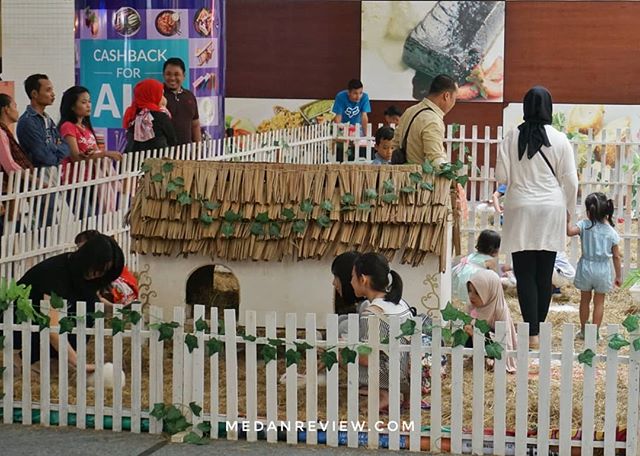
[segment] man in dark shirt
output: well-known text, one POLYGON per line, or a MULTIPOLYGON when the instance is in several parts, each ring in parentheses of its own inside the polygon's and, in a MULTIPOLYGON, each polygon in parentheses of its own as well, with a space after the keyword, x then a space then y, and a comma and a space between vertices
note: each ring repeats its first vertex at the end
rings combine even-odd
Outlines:
POLYGON ((17 136, 21 146, 35 167, 56 166, 60 164, 64 158, 68 156, 70 152, 66 143, 62 140, 53 120, 45 112, 46 107, 52 105, 55 99, 55 95, 51 81, 43 74, 35 74, 28 77, 24 83, 25 90, 30 100, 30 104, 19 119, 17 125, 17 136))
POLYGON ((163 69, 164 83, 165 81, 164 95, 167 100, 167 108, 172 116, 172 122, 177 138, 177 145, 195 142, 201 142, 202 138, 197 103, 196 99, 192 92, 182 87, 185 77, 186 68, 182 59, 173 57, 168 59, 164 64, 163 69))

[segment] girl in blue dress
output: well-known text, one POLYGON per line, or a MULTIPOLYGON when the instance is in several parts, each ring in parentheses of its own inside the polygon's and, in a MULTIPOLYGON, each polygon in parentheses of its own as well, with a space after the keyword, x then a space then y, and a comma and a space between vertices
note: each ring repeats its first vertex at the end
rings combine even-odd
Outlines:
POLYGON ((600 327, 603 318, 605 294, 611 292, 614 282, 616 287, 620 286, 622 282, 619 246, 620 237, 613 227, 614 223, 612 218, 614 211, 613 201, 600 192, 596 192, 587 196, 585 200, 586 212, 588 219, 579 221, 575 226, 567 225, 567 236, 574 236, 579 235, 581 239, 581 257, 578 263, 574 284, 581 291, 580 314, 581 333, 579 337, 584 337, 584 325, 588 322, 591 302, 593 299, 593 323, 600 327), (612 278, 615 270, 615 279, 612 278))

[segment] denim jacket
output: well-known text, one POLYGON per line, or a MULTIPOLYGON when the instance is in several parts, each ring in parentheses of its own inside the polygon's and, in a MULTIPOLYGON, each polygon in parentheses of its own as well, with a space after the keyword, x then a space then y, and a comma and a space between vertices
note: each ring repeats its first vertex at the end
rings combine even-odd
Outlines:
POLYGON ((17 124, 17 136, 21 146, 35 167, 52 166, 56 166, 60 164, 65 157, 69 156, 70 152, 68 146, 62 139, 53 121, 46 113, 42 115, 35 111, 30 104, 22 115, 21 115, 17 124))

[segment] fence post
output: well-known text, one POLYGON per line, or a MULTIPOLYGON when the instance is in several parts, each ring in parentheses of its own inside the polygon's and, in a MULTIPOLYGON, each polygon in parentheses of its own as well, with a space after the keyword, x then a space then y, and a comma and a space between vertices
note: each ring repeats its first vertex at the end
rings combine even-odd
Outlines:
MULTIPOLYGON (((226 377, 227 411, 226 418, 228 423, 233 424, 237 423, 238 419, 238 387, 237 356, 237 346, 236 337, 237 331, 235 309, 224 309, 225 335, 225 357, 226 377)), ((226 437, 230 440, 238 440, 238 435, 237 428, 234 430, 229 430, 226 437)))

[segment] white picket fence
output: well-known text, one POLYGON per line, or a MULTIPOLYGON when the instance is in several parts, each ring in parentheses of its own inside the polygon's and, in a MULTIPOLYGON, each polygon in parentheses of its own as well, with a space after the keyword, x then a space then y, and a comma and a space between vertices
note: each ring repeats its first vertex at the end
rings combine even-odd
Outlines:
MULTIPOLYGON (((370 317, 367 344, 373 350, 368 357, 368 397, 359 395, 358 360, 346 365, 346 374, 335 365, 326 374, 326 386, 319 384, 319 352, 359 345, 358 315, 349 315, 347 336, 339 340, 337 315, 327 316, 326 334, 317 333, 317 315, 307 314, 303 325, 294 314, 287 315, 284 337, 277 329, 275 313, 266 313, 266 328, 256 328, 257 312, 246 312, 246 325, 240 332, 233 309, 224 311, 223 331, 218 332, 220 314, 214 307, 207 316, 205 306, 195 306, 194 321, 206 320, 211 330, 195 331, 192 322, 185 323, 183 307, 175 308, 173 320, 177 323, 172 341, 158 342, 159 329, 148 324, 160 322, 161 309, 150 307, 142 320, 114 336, 104 319, 96 319, 93 329, 85 326, 85 304, 77 305, 77 368, 74 373, 67 365, 67 334, 60 335, 60 357, 57 371, 50 372, 49 334, 59 332, 58 326, 42 330, 39 348, 30 346, 30 334, 39 330, 35 324, 13 324, 13 307, 4 312, 1 328, 4 335, 2 389, 2 422, 102 428, 160 433, 164 424, 149 414, 157 403, 175 404, 195 427, 202 422, 211 423, 211 438, 285 440, 290 443, 383 447, 419 451, 506 455, 543 454, 591 454, 600 447, 609 456, 624 451, 627 456, 639 454, 640 350, 618 351, 597 343, 595 325, 587 326, 585 346, 597 353, 591 366, 579 364, 573 324, 563 325, 561 351, 553 351, 550 323, 541 324, 540 350, 529 351, 527 323, 518 324, 518 351, 505 352, 488 375, 485 369, 484 336, 476 330, 473 348, 441 346, 442 329, 434 325, 432 346, 423 345, 419 332, 405 346, 394 335, 402 334, 398 317, 391 317, 389 345, 380 342, 377 317, 370 317), (259 362, 261 347, 280 336, 285 350, 296 350, 294 342, 310 344, 298 362, 286 367, 279 353, 279 361, 259 362), (381 351, 388 353, 390 380, 388 416, 379 414, 378 381, 381 351), (421 392, 422 360, 425 354, 436 360, 447 357, 446 377, 432 376, 431 393, 421 392), (401 410, 400 356, 408 351, 411 362, 409 412, 401 410), (113 393, 105 388, 101 370, 104 362, 113 362, 115 372, 125 371, 125 383, 115 374, 113 393), (13 332, 21 335, 23 362, 13 369, 13 332), (40 350, 40 375, 34 375, 28 362, 31 350, 40 350), (213 338, 225 344, 219 352, 208 357, 204 346, 213 338), (95 386, 88 389, 87 362, 97 366, 95 386), (505 372, 506 356, 517 359, 518 371, 514 376, 505 372), (190 353, 185 341, 189 335, 197 338, 197 347, 190 353), (303 388, 298 387, 298 375, 303 365, 307 368, 303 388), (552 381, 552 371, 560 362, 560 385, 552 381), (199 417, 188 411, 190 402, 203 408, 199 417), (616 439, 617 426, 626 427, 626 439, 616 439), (540 371, 534 382, 527 374, 534 364, 540 371), (559 416, 551 416, 550 410, 559 396, 559 416), (432 407, 422 415, 421 398, 430 402, 432 407), (607 385, 603 396, 596 394, 596 383, 607 385), (492 414, 491 432, 485 432, 485 419, 492 414), (626 403, 627 415, 620 417, 616 410, 626 403), (286 372, 286 384, 278 389, 279 376, 286 372), (627 394, 618 394, 626 375, 627 394), (533 390, 538 393, 537 403, 528 403, 533 390), (578 386, 582 389, 582 400, 573 395, 578 386), (604 440, 595 440, 595 432, 604 432, 604 440), (538 413, 535 423, 528 419, 532 412, 538 413), (515 421, 515 426, 508 429, 506 423, 515 421), (305 327, 303 337, 297 327, 305 327)), ((494 340, 505 340, 505 323, 499 322, 494 340)), ((608 325, 609 336, 621 331, 619 325, 608 325)))
MULTIPOLYGON (((47 256, 57 254, 72 248, 74 235, 85 229, 96 229, 115 236, 125 249, 128 263, 135 270, 137 257, 129 252, 129 238, 125 218, 134 194, 142 162, 149 157, 165 157, 190 160, 221 160, 312 164, 335 162, 338 148, 348 149, 348 144, 356 144, 354 162, 369 161, 373 155, 372 125, 362 135, 358 128, 350 132, 348 126, 325 124, 187 145, 176 148, 123 155, 122 162, 113 164, 109 161, 80 163, 64 173, 75 177, 68 183, 61 179, 61 169, 52 168, 6 174, 0 173, 0 183, 7 181, 9 191, 0 196, 0 203, 8 209, 3 217, 4 232, 0 238, 0 276, 18 277, 31 266, 47 256), (77 176, 95 176, 80 182, 77 176), (47 221, 48 206, 53 206, 51 215, 47 221)), ((585 141, 573 141, 577 162, 579 151, 586 166, 581 170, 579 199, 575 209, 574 220, 584 216, 583 198, 593 191, 603 191, 616 202, 616 219, 621 220, 617 227, 622 239, 623 271, 636 267, 640 253, 640 226, 637 222, 640 194, 637 190, 638 175, 629 166, 634 156, 640 155, 640 142, 630 139, 638 136, 618 131, 615 138, 589 136, 585 141), (595 161, 596 149, 606 150, 614 148, 615 166, 607 166, 603 153, 599 161, 595 161)), ((461 224, 467 240, 465 251, 473 251, 477 234, 486 227, 500 231, 500 217, 481 209, 490 198, 496 187, 494 168, 498 145, 503 137, 502 127, 496 129, 448 125, 446 146, 449 157, 461 159, 465 165, 463 169, 470 177, 465 189, 468 197, 468 216, 461 224)), ((579 255, 579 239, 571 238, 568 249, 570 259, 575 265, 579 255)))

